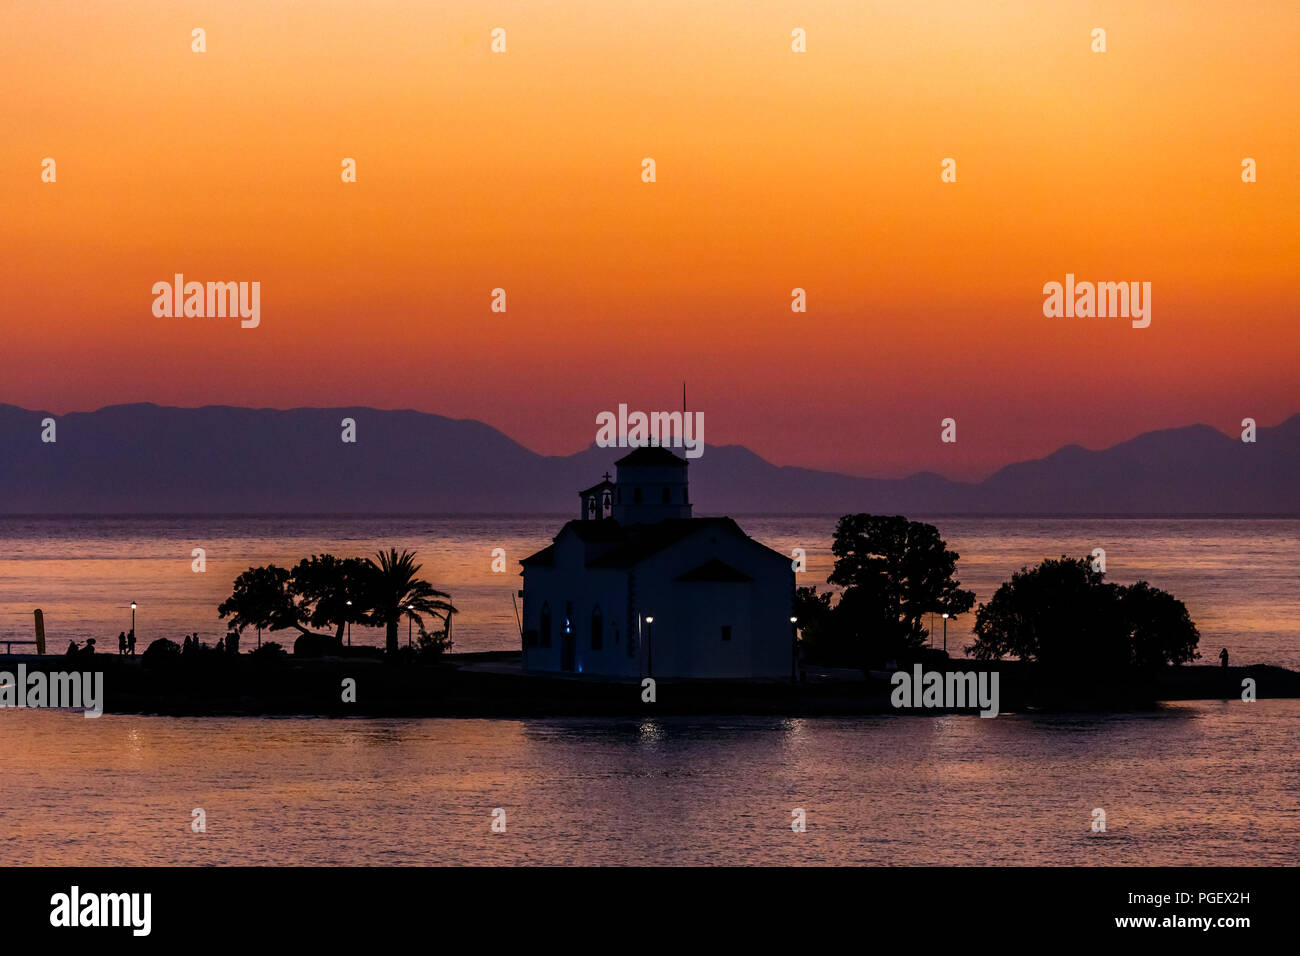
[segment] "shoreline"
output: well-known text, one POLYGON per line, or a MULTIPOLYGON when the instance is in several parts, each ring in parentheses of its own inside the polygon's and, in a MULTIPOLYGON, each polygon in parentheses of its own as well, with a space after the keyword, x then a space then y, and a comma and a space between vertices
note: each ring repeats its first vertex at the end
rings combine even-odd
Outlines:
MULTIPOLYGON (((31 672, 101 671, 104 675, 103 713, 172 716, 246 716, 518 718, 690 716, 767 716, 788 717, 974 715, 979 708, 897 708, 890 703, 891 685, 885 673, 808 666, 806 681, 793 687, 788 681, 658 680, 655 702, 643 702, 640 680, 605 680, 577 675, 525 673, 519 670, 519 651, 453 653, 433 664, 394 664, 372 654, 260 661, 243 654, 233 658, 181 660, 164 667, 145 667, 141 658, 99 653, 88 659, 53 655, 0 655, 0 672, 16 673, 19 663, 31 672), (354 681, 354 701, 343 701, 346 681, 354 681)), ((1073 679, 1067 687, 1047 679, 1034 666, 1016 661, 984 662, 959 659, 927 663, 927 670, 997 671, 1001 681, 1000 713, 1130 713, 1154 710, 1168 702, 1196 700, 1241 700, 1243 678, 1254 679, 1257 699, 1300 698, 1300 673, 1271 665, 1228 667, 1203 664, 1169 666, 1141 680, 1129 674, 1119 681, 1073 679)))

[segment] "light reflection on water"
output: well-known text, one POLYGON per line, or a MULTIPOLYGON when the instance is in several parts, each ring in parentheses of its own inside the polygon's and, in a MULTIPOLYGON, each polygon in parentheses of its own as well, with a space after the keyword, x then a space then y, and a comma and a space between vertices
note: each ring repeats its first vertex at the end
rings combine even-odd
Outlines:
POLYGON ((1141 715, 793 719, 728 717, 625 720, 339 720, 107 716, 94 720, 57 712, 0 710, 5 773, 0 784, 0 864, 946 864, 1294 864, 1300 861, 1300 782, 1294 748, 1300 701, 1182 703, 1141 715), (1108 831, 1096 836, 1088 828, 1094 807, 1106 809, 1108 831), (808 813, 807 833, 791 832, 791 811, 798 806, 808 813), (491 810, 507 810, 507 834, 490 833, 491 810), (207 833, 189 832, 194 807, 207 811, 207 833))

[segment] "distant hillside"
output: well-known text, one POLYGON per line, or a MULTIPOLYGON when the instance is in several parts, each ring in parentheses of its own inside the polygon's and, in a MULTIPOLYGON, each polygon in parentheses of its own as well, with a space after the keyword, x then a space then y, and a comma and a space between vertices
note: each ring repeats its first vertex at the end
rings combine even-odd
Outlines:
MULTIPOLYGON (((416 412, 349 408, 276 410, 211 406, 189 410, 134 403, 56 417, 57 443, 42 443, 40 421, 49 414, 0 404, 0 513, 185 513, 576 512, 576 492, 596 481, 623 452, 593 447, 572 456, 538 456, 487 424, 416 412), (357 443, 342 443, 340 421, 347 416, 357 421, 357 443)), ((1042 459, 1010 465, 980 483, 955 482, 929 473, 897 479, 869 479, 772 464, 740 446, 711 446, 691 466, 692 497, 699 513, 876 511, 880 512, 1244 514, 1300 513, 1300 420, 1300 414, 1273 428, 1260 428, 1256 444, 1247 444, 1202 425, 1152 432, 1099 452, 1069 445, 1042 459)))

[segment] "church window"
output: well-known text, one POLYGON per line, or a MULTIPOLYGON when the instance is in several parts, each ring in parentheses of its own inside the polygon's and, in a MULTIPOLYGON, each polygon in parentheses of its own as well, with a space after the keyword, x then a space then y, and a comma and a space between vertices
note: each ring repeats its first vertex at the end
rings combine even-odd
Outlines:
POLYGON ((729 642, 731 640, 732 632, 732 625, 723 625, 721 628, 721 640, 729 642))
POLYGON ((544 603, 541 613, 539 629, 540 645, 544 648, 549 648, 551 645, 551 612, 549 607, 549 603, 544 603))
POLYGON ((599 650, 603 648, 603 620, 601 611, 598 605, 593 609, 591 623, 591 648, 594 650, 599 650))

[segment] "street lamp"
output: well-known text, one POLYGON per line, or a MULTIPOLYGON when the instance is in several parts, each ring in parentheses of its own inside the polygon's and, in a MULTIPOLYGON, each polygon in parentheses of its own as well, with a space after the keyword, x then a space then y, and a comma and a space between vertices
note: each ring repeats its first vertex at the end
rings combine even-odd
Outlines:
POLYGON ((792 685, 797 684, 797 643, 798 637, 797 620, 797 616, 791 616, 789 620, 792 626, 792 664, 791 677, 792 685))
POLYGON ((409 612, 413 612, 413 606, 408 604, 406 608, 408 612, 408 648, 412 646, 412 625, 413 615, 409 612))
MULTIPOLYGON (((348 647, 351 647, 350 635, 351 611, 347 612, 347 641, 348 647)), ((350 599, 346 601, 346 606, 350 609, 353 602, 350 599)))
POLYGON ((947 612, 942 613, 943 625, 944 654, 947 655, 946 644, 946 624, 950 614, 947 612))
POLYGON ((653 643, 652 641, 654 616, 647 616, 645 619, 648 626, 647 633, 647 677, 653 677, 653 643))
POLYGON ((135 601, 131 601, 130 607, 132 611, 131 628, 130 634, 134 637, 135 612, 137 607, 137 603, 135 601))

